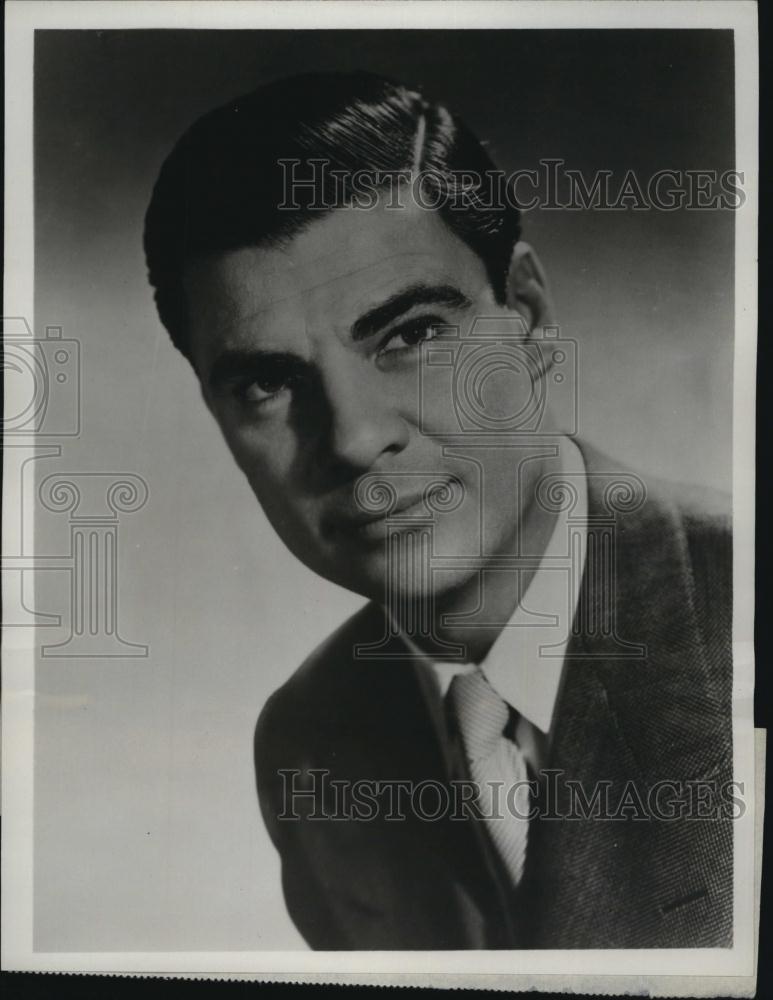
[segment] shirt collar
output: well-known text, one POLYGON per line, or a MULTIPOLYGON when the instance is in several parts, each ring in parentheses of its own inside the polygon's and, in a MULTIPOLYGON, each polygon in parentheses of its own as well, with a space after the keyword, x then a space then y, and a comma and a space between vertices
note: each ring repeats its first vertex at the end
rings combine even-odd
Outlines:
POLYGON ((431 667, 441 694, 445 695, 454 675, 480 669, 490 684, 509 705, 545 734, 549 734, 562 678, 564 659, 576 610, 585 559, 587 536, 587 488, 583 458, 578 447, 569 438, 561 438, 562 473, 576 485, 577 501, 571 511, 572 536, 569 531, 569 512, 558 512, 555 526, 538 568, 519 604, 480 665, 435 661, 425 656, 406 635, 401 636, 409 649, 431 667), (573 553, 569 549, 572 537, 576 548, 573 553))

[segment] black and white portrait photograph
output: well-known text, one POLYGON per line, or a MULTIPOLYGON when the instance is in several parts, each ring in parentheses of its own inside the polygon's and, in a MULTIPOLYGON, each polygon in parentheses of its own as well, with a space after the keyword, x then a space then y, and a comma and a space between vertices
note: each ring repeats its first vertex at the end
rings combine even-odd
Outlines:
POLYGON ((756 859, 753 626, 756 288, 756 5, 749 3, 276 3, 120 4, 10 3, 6 239, 3 594, 5 668, 4 967, 35 970, 255 975, 360 982, 481 985, 484 973, 506 989, 561 973, 571 990, 595 976, 659 977, 721 977, 728 995, 753 995, 756 859))

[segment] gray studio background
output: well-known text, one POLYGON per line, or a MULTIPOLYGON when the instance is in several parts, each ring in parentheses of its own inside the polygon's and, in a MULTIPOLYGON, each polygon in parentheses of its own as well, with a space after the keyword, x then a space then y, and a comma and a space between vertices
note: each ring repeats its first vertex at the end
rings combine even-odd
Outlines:
MULTIPOLYGON (((307 69, 366 68, 417 84, 456 109, 492 148, 502 168, 532 167, 539 157, 560 157, 582 171, 636 169, 645 178, 657 170, 733 168, 732 38, 721 32, 58 32, 38 32, 35 57, 36 333, 53 324, 82 345, 82 432, 55 458, 38 460, 38 479, 55 471, 102 471, 139 474, 149 486, 148 503, 120 522, 119 625, 123 638, 149 646, 146 659, 40 660, 36 677, 35 784, 35 947, 42 950, 243 950, 305 947, 284 912, 276 856, 262 825, 255 798, 251 743, 255 720, 267 696, 361 600, 317 579, 287 553, 268 527, 201 402, 192 374, 170 345, 152 307, 141 248, 142 218, 158 167, 177 135, 197 114, 265 80, 307 69)), ((724 490, 730 485, 733 300, 733 213, 731 212, 529 212, 523 230, 547 267, 564 334, 580 342, 581 435, 634 467, 724 490)), ((69 542, 66 517, 41 511, 35 524, 38 552, 66 552, 69 542)), ((67 617, 68 591, 64 573, 39 574, 37 605, 67 617)), ((41 641, 58 642, 67 632, 49 628, 41 641)))

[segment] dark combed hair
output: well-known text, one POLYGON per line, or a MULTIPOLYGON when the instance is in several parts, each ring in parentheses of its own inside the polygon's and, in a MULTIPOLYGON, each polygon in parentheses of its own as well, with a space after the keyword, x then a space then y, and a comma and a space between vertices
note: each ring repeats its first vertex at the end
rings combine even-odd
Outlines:
MULTIPOLYGON (((183 134, 162 166, 146 215, 144 241, 148 270, 159 315, 176 346, 188 357, 186 310, 182 279, 186 261, 248 246, 273 245, 293 236, 323 213, 312 206, 313 193, 297 202, 298 208, 285 208, 287 167, 280 161, 299 161, 298 176, 314 161, 325 161, 332 177, 365 171, 391 174, 412 171, 436 179, 457 177, 463 172, 486 179, 497 171, 481 142, 444 106, 430 103, 417 91, 380 77, 360 72, 305 74, 268 84, 204 115, 183 134)), ((483 260, 496 298, 504 303, 506 277, 512 250, 521 230, 518 210, 507 203, 492 204, 491 198, 476 197, 473 189, 461 206, 449 198, 439 200, 437 209, 451 229, 483 260)))

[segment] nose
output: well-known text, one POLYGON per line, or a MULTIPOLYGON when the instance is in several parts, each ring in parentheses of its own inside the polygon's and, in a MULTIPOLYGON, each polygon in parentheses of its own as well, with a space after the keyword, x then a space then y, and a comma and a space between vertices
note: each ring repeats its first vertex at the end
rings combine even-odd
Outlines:
POLYGON ((340 357, 322 373, 322 383, 328 414, 325 449, 329 461, 336 470, 360 472, 370 469, 383 455, 402 451, 408 443, 409 429, 397 406, 397 402, 384 383, 386 377, 366 359, 354 356, 344 362, 340 357))

